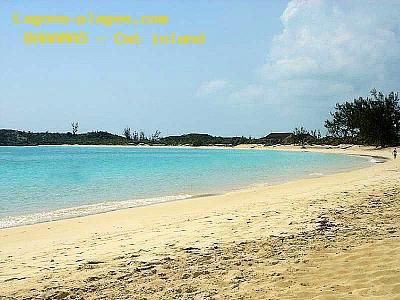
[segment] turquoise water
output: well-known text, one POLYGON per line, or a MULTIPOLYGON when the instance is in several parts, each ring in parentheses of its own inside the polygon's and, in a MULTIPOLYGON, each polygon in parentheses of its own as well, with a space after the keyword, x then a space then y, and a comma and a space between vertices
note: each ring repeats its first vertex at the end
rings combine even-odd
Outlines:
POLYGON ((271 184, 307 176, 316 176, 365 166, 370 163, 368 159, 359 157, 330 154, 272 151, 228 149, 157 148, 115 147, 78 147, 50 146, 48 147, 0 147, 0 228, 64 218, 141 205, 186 198, 196 195, 212 193, 219 193, 253 184, 271 184))

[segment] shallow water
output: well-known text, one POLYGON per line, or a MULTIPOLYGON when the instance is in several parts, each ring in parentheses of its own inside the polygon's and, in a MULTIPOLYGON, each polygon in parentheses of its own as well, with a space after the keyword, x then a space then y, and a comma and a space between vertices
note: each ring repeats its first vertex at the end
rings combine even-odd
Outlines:
POLYGON ((108 211, 121 208, 138 206, 167 201, 177 200, 208 193, 219 193, 255 184, 271 184, 307 176, 320 176, 335 172, 367 166, 370 162, 369 158, 334 154, 230 149, 155 148, 117 147, 94 147, 42 146, 40 147, 0 147, 0 228, 108 211))

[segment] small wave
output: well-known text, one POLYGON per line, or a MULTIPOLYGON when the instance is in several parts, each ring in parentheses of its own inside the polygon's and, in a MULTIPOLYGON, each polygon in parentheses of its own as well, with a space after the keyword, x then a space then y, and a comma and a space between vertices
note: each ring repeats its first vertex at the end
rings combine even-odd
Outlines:
POLYGON ((324 176, 324 174, 322 173, 315 172, 317 173, 310 173, 309 176, 324 176))
POLYGON ((384 163, 384 160, 372 157, 370 160, 371 163, 384 163))
POLYGON ((26 215, 5 217, 0 219, 0 229, 25 225, 54 221, 58 220, 90 215, 122 209, 149 205, 152 204, 188 199, 194 195, 185 194, 179 195, 159 197, 110 202, 105 202, 96 204, 84 205, 76 207, 55 210, 48 212, 35 213, 26 215))

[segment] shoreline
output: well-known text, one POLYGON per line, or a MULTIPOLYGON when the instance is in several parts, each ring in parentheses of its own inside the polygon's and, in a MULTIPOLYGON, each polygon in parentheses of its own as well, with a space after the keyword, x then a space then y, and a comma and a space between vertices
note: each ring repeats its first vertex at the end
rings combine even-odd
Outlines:
MULTIPOLYGON (((37 145, 33 146, 29 145, 25 146, 0 146, 1 147, 70 147, 105 148, 159 148, 182 149, 196 149, 200 150, 204 149, 209 150, 219 149, 224 150, 265 150, 278 151, 301 152, 305 152, 328 153, 350 155, 363 156, 376 158, 386 160, 391 158, 391 154, 380 156, 372 153, 375 151, 379 151, 383 149, 371 146, 367 146, 350 144, 340 144, 336 146, 328 145, 309 145, 304 148, 297 145, 276 145, 268 146, 261 144, 242 144, 235 146, 189 146, 181 145, 177 146, 169 145, 92 145, 70 144, 63 144, 59 145, 37 145), (366 148, 372 154, 364 154, 359 151, 365 151, 366 148)), ((393 147, 382 148, 384 149, 389 149, 393 147)))
MULTIPOLYGON (((149 207, 185 201, 195 201, 200 198, 219 197, 223 197, 238 193, 245 193, 257 190, 257 191, 279 186, 300 181, 304 181, 312 179, 324 178, 337 175, 346 174, 362 170, 373 168, 378 164, 386 163, 391 160, 390 154, 382 155, 375 155, 359 152, 360 150, 354 150, 348 151, 345 149, 346 153, 334 151, 339 149, 317 148, 308 148, 304 149, 296 146, 285 146, 279 147, 270 146, 262 148, 258 148, 257 150, 265 150, 296 152, 310 152, 338 154, 382 159, 383 161, 378 163, 374 162, 367 166, 359 167, 346 170, 337 171, 319 176, 306 177, 308 176, 291 179, 286 181, 269 184, 263 183, 255 184, 251 184, 241 188, 234 189, 219 193, 207 193, 195 195, 180 195, 160 196, 160 198, 169 197, 175 197, 185 196, 181 199, 176 199, 123 208, 120 208, 81 215, 34 223, 0 228, 0 234, 2 230, 7 230, 29 226, 42 225, 50 224, 54 222, 60 222, 89 217, 138 209, 139 208, 149 207)), ((112 204, 112 201, 90 204, 67 208, 63 208, 47 212, 50 213, 62 210, 75 209, 83 207, 100 205, 105 204, 112 204)), ((200 147, 204 149, 227 149, 250 150, 254 150, 256 149, 241 145, 239 148, 211 147, 200 147)), ((199 149, 199 147, 179 146, 164 146, 168 148, 192 148, 199 149)), ((151 198, 145 198, 141 199, 137 199, 117 201, 115 202, 127 202, 131 201, 153 199, 151 198)), ((367 150, 360 145, 361 151, 379 151, 381 150, 369 149, 367 150)), ((86 147, 86 145, 67 145, 70 146, 86 147)), ((97 145, 92 145, 89 147, 97 147, 97 145)), ((134 146, 139 148, 144 146, 134 146)), ((51 145, 55 147, 60 145, 51 145)), ((36 214, 42 214, 40 212, 36 214)))
POLYGON ((217 293, 229 298, 310 298, 325 295, 335 295, 339 297, 378 296, 389 298, 400 294, 397 284, 399 272, 392 267, 399 258, 399 229, 398 214, 399 162, 391 159, 391 149, 378 150, 362 147, 337 151, 349 154, 369 154, 389 158, 385 163, 375 164, 370 167, 314 178, 301 179, 267 187, 255 187, 197 199, 189 199, 52 222, 9 228, 0 230, 1 249, 0 296, 58 298, 78 297, 89 298, 119 298, 152 297, 169 299, 183 294, 212 299, 217 293), (381 275, 370 275, 382 271, 381 275))
POLYGON ((214 193, 205 192, 200 194, 186 195, 181 194, 160 196, 136 199, 132 199, 113 201, 107 201, 85 204, 77 206, 61 208, 49 211, 43 211, 2 217, 3 221, 13 223, 0 226, 0 231, 4 229, 52 222, 108 213, 122 210, 155 205, 159 204, 199 198, 203 198, 211 196, 220 196, 228 193, 244 191, 255 188, 263 188, 282 184, 303 179, 320 177, 349 172, 356 170, 372 167, 375 163, 382 163, 390 158, 382 156, 372 156, 371 154, 351 153, 342 153, 332 152, 331 149, 321 147, 315 148, 302 148, 294 146, 267 146, 257 147, 253 144, 244 144, 237 147, 203 146, 204 147, 181 146, 117 146, 113 145, 109 146, 97 145, 41 145, 53 147, 61 146, 82 147, 125 147, 146 148, 150 147, 157 148, 197 149, 248 150, 278 151, 289 152, 310 152, 336 154, 380 159, 382 161, 372 162, 364 166, 359 166, 347 169, 340 169, 325 173, 318 173, 304 174, 301 176, 283 180, 272 181, 271 183, 252 183, 239 187, 214 193), (160 199, 157 201, 151 202, 155 199, 160 199), (93 208, 92 212, 87 210, 93 208), (134 202, 144 202, 142 203, 132 203, 134 202), (34 220, 36 217, 41 219, 34 220))

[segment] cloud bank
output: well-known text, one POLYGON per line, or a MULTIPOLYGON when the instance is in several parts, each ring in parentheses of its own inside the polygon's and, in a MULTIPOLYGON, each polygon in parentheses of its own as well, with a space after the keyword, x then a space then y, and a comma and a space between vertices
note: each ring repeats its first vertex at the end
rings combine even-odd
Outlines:
POLYGON ((398 90, 400 81, 400 1, 379 0, 373 1, 362 0, 342 1, 314 0, 292 0, 287 6, 281 17, 283 29, 272 41, 272 45, 267 54, 266 62, 257 70, 257 81, 233 94, 245 98, 254 98, 255 94, 250 86, 259 85, 258 90, 265 93, 258 93, 269 103, 289 102, 300 105, 331 104, 352 97, 366 94, 374 87, 385 90, 398 90))
POLYGON ((241 103, 252 104, 256 103, 264 99, 266 92, 263 86, 259 84, 251 84, 238 91, 231 93, 230 98, 241 103))
POLYGON ((202 96, 204 96, 212 94, 216 92, 224 89, 227 85, 227 81, 222 79, 216 79, 218 80, 213 80, 206 82, 202 83, 198 89, 197 94, 197 95, 202 96))

